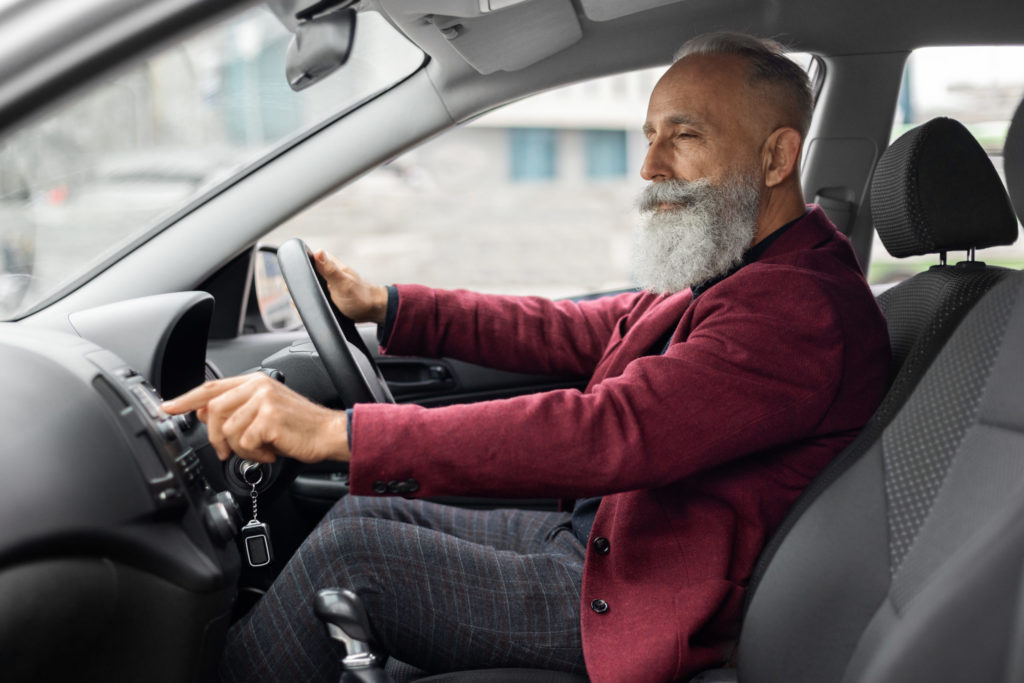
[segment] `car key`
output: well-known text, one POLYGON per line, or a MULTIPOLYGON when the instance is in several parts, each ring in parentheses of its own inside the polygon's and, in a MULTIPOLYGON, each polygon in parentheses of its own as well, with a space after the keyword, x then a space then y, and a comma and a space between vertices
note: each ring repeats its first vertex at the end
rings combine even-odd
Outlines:
POLYGON ((256 568, 269 565, 273 558, 272 545, 271 545, 268 525, 258 520, 258 498, 257 485, 262 481, 263 475, 262 471, 258 464, 252 463, 247 463, 242 466, 242 474, 247 483, 252 487, 250 495, 253 506, 253 512, 252 519, 241 528, 241 535, 245 549, 247 560, 250 566, 256 568), (254 477, 250 472, 257 472, 254 477))
POLYGON ((253 519, 241 528, 241 533, 244 543, 248 562, 250 566, 255 568, 268 565, 273 559, 269 535, 269 529, 266 524, 253 519))

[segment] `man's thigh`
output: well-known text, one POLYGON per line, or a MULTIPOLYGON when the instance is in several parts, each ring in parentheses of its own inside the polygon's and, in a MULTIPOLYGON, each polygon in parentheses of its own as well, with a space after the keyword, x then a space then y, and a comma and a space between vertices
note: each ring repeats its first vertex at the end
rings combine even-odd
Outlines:
POLYGON ((565 526, 550 525, 540 532, 541 518, 557 523, 558 515, 452 511, 428 504, 382 503, 383 499, 367 499, 337 506, 313 532, 249 616, 232 629, 222 669, 225 680, 337 680, 339 654, 312 613, 312 598, 320 588, 338 586, 355 590, 365 604, 375 633, 390 655, 430 672, 494 666, 524 666, 583 671, 579 608, 584 550, 565 526), (533 535, 524 552, 467 540, 462 535, 491 539, 515 536, 514 530, 533 535))
POLYGON ((328 520, 346 517, 369 517, 407 523, 501 550, 510 550, 520 553, 547 552, 550 538, 570 523, 571 514, 566 512, 520 510, 516 509, 472 510, 425 501, 391 497, 345 496, 325 516, 328 520))

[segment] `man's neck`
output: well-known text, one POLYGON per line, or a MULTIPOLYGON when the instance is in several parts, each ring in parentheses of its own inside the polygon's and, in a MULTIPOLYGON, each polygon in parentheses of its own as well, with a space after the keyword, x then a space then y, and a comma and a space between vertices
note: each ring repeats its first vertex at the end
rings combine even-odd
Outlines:
POLYGON ((766 198, 759 213, 756 232, 750 246, 755 245, 783 226, 802 216, 806 208, 802 193, 799 189, 779 188, 769 189, 766 193, 766 198))

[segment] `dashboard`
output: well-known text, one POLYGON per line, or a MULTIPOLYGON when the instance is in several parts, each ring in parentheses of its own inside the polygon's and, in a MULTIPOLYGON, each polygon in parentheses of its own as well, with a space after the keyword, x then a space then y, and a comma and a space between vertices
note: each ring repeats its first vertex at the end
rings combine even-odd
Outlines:
MULTIPOLYGON (((160 409, 160 399, 177 395, 218 374, 211 361, 235 374, 257 368, 274 369, 299 393, 330 406, 337 399, 329 378, 304 332, 248 335, 224 341, 212 329, 214 296, 193 290, 127 300, 73 313, 56 329, 0 322, 0 513, 5 521, 0 534, 0 653, 4 681, 83 680, 214 681, 228 626, 273 578, 273 571, 251 568, 241 560, 237 534, 242 522, 236 501, 247 502, 251 492, 238 457, 220 462, 206 439, 205 426, 183 416, 170 417, 160 409)), ((504 397, 580 381, 573 378, 517 375, 449 359, 381 358, 381 368, 399 399, 434 405, 504 397)), ((297 461, 281 458, 261 468, 261 511, 282 493, 282 525, 275 525, 276 555, 286 559, 327 508, 348 491, 344 472, 308 468, 300 474, 297 461)), ((553 510, 554 500, 496 501, 458 498, 444 501, 474 507, 509 505, 553 510)), ((371 349, 375 346, 375 329, 360 329, 371 349)))
POLYGON ((207 447, 204 430, 184 416, 170 417, 160 409, 161 395, 140 370, 154 375, 176 393, 202 381, 206 332, 196 333, 213 307, 208 294, 187 293, 144 305, 146 320, 138 320, 139 312, 116 310, 72 316, 73 331, 52 331, 0 323, 0 362, 3 403, 0 412, 0 514, 5 521, 0 531, 0 661, 5 662, 4 680, 143 680, 152 681, 213 680, 237 589, 241 561, 234 541, 241 519, 231 493, 215 491, 208 483, 198 451, 207 447), (134 315, 133 333, 104 346, 83 338, 91 329, 118 330, 118 325, 99 324, 134 315), (131 363, 110 347, 135 357, 131 363))

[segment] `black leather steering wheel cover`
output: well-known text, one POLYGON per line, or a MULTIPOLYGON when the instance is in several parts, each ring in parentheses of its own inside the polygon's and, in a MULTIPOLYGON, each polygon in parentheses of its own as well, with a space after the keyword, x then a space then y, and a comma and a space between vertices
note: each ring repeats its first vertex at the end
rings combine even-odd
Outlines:
POLYGON ((313 266, 312 252, 301 238, 292 238, 278 247, 277 254, 281 270, 299 315, 344 406, 348 409, 357 403, 378 402, 395 402, 371 352, 366 347, 353 321, 339 311, 330 300, 325 283, 313 266))

